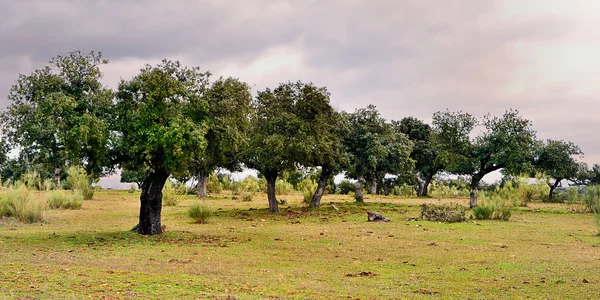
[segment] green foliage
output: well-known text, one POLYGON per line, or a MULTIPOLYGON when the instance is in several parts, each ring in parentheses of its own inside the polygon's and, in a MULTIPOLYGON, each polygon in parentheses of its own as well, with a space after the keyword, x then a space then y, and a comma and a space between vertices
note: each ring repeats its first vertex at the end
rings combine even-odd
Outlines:
POLYGON ((91 184, 92 179, 88 176, 83 168, 79 166, 72 166, 67 169, 66 174, 67 172, 67 177, 66 181, 68 186, 74 191, 80 192, 83 196, 85 200, 89 200, 93 198, 94 193, 94 189, 91 184))
POLYGON ((221 183, 215 172, 211 172, 208 178, 207 189, 207 191, 210 193, 219 193, 221 192, 223 188, 221 183))
POLYGON ((12 87, 8 98, 11 103, 7 110, 0 115, 0 127, 13 146, 20 148, 20 159, 38 167, 44 178, 53 175, 56 168, 63 169, 68 163, 84 165, 87 173, 96 179, 111 167, 109 151, 109 135, 110 109, 112 105, 113 93, 100 83, 102 75, 100 67, 109 62, 103 58, 101 53, 91 52, 87 54, 76 51, 63 56, 58 56, 50 61, 50 65, 40 70, 36 70, 30 75, 20 75, 12 87))
POLYGON ((249 202, 253 200, 254 192, 243 192, 241 196, 242 197, 242 201, 247 202, 249 202))
POLYGON ((449 203, 451 204, 421 204, 421 219, 430 221, 439 222, 462 222, 466 221, 466 208, 459 204, 449 203))
POLYGON ((275 186, 275 194, 278 195, 286 195, 291 194, 294 190, 293 185, 290 183, 286 181, 282 180, 277 180, 275 186))
POLYGON ((33 170, 34 171, 29 171, 22 175, 21 180, 25 185, 28 189, 35 190, 43 190, 42 181, 40 175, 37 171, 33 170))
POLYGON ((128 188, 128 193, 134 193, 136 190, 136 186, 135 184, 131 184, 129 190, 128 188))
POLYGON ((547 202, 564 203, 564 202, 571 203, 575 202, 579 200, 580 200, 579 188, 575 187, 568 187, 563 189, 557 190, 555 192, 555 196, 551 199, 548 198, 544 199, 546 203, 547 202))
POLYGON ((45 191, 50 191, 56 189, 56 184, 53 179, 48 178, 43 181, 42 185, 45 191))
POLYGON ((337 193, 341 194, 346 195, 350 192, 354 192, 356 189, 356 184, 348 180, 345 179, 341 181, 340 182, 337 186, 337 193))
POLYGON ((303 199, 304 203, 311 203, 312 198, 316 190, 318 185, 317 184, 313 179, 309 177, 306 177, 299 181, 297 186, 297 190, 301 191, 303 195, 303 199))
POLYGON ((180 201, 180 197, 178 194, 176 189, 170 181, 167 181, 163 188, 162 193, 162 204, 165 206, 176 206, 180 201))
POLYGON ((431 196, 437 198, 456 198, 469 197, 469 191, 468 187, 459 185, 453 185, 446 182, 432 181, 429 187, 430 193, 431 196))
POLYGON ((124 169, 121 171, 120 178, 120 182, 125 183, 133 183, 137 184, 137 187, 140 188, 144 180, 146 175, 145 172, 141 171, 132 171, 124 169))
POLYGON ((230 190, 232 189, 232 185, 233 183, 231 179, 231 176, 227 174, 217 173, 217 175, 218 179, 221 184, 221 185, 224 190, 230 190))
POLYGON ((369 105, 368 107, 356 110, 354 113, 346 115, 349 131, 343 140, 343 144, 348 155, 349 164, 347 170, 348 175, 356 179, 368 176, 381 178, 386 174, 394 174, 407 173, 412 171, 414 166, 414 162, 410 157, 413 147, 413 143, 409 140, 407 136, 400 131, 400 127, 386 123, 384 118, 381 117, 375 106, 369 105))
POLYGON ((396 196, 405 197, 413 197, 417 196, 414 186, 409 185, 405 183, 400 184, 402 185, 394 185, 392 189, 391 190, 391 194, 396 196))
POLYGON ((17 183, 4 192, 0 192, 0 216, 9 217, 13 217, 24 223, 31 223, 42 222, 44 219, 44 213, 46 209, 45 203, 38 198, 22 183, 17 183))
POLYGON ((73 192, 69 192, 62 190, 55 190, 47 192, 46 197, 46 201, 48 205, 51 209, 80 209, 83 203, 84 198, 81 192, 77 191, 73 192))
POLYGON ((508 221, 511 217, 514 204, 498 195, 494 195, 488 196, 482 193, 481 200, 479 204, 473 208, 473 214, 476 219, 481 220, 501 220, 508 221))
POLYGON ((194 204, 189 208, 188 212, 188 216, 193 219, 196 223, 203 224, 209 223, 208 222, 212 215, 212 210, 207 206, 202 205, 198 204, 194 204))
POLYGON ((116 142, 116 146, 123 168, 127 170, 141 170, 149 168, 155 172, 163 171, 169 174, 188 170, 194 159, 206 149, 207 143, 205 137, 208 129, 207 118, 208 111, 207 102, 203 97, 207 88, 209 73, 200 72, 198 67, 190 68, 184 67, 178 62, 163 60, 161 64, 154 66, 146 65, 134 79, 120 82, 114 107, 115 129, 119 134, 116 142))

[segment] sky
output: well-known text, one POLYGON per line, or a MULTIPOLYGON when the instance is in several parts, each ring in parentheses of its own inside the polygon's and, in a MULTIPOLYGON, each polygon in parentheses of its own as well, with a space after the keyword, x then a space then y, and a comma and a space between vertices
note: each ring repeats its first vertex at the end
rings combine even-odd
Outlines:
POLYGON ((254 92, 283 82, 300 80, 328 88, 335 109, 349 111, 374 103, 387 120, 398 120, 409 115, 429 122, 433 113, 440 110, 463 111, 480 117, 486 114, 500 115, 510 108, 519 110, 521 115, 531 120, 539 138, 570 141, 580 146, 589 165, 600 162, 600 22, 597 17, 600 1, 576 0, 509 0, 505 1, 483 0, 389 0, 280 0, 163 1, 113 0, 82 1, 66 0, 0 1, 0 110, 9 104, 6 95, 20 73, 27 74, 46 65, 51 58, 74 50, 101 51, 111 62, 103 68, 105 85, 115 89, 120 79, 130 79, 146 64, 155 64, 166 58, 208 70, 216 77, 235 77, 250 84, 254 92))

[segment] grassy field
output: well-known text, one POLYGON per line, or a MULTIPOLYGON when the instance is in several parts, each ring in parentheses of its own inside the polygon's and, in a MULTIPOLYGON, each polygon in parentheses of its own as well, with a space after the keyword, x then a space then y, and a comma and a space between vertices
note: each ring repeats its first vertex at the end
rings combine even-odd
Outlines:
POLYGON ((208 224, 193 224, 186 213, 190 205, 203 202, 190 196, 177 206, 163 208, 163 223, 168 226, 167 233, 157 236, 141 236, 127 230, 136 224, 139 207, 138 193, 130 194, 124 191, 100 191, 79 210, 49 210, 44 224, 24 225, 5 219, 0 222, 0 299, 174 299, 410 299, 414 298, 481 299, 513 298, 600 299, 600 241, 591 214, 569 213, 566 205, 532 204, 515 212, 510 221, 468 221, 463 223, 445 224, 418 220, 420 202, 458 201, 466 205, 467 200, 407 199, 370 197, 365 205, 358 205, 347 196, 325 196, 321 210, 310 210, 303 207, 300 194, 278 197, 289 201, 276 216, 267 212, 266 196, 260 195, 252 202, 233 201, 227 192, 205 201, 216 212, 208 224), (391 223, 367 223, 367 210, 379 211, 391 219, 391 223))

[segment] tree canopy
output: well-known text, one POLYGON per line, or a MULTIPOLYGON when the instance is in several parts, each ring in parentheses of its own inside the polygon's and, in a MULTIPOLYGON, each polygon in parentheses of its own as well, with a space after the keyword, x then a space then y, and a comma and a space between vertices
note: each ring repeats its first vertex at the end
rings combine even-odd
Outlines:
POLYGON ((502 169, 506 174, 518 174, 530 168, 533 160, 535 136, 530 121, 521 117, 516 110, 509 110, 501 117, 484 116, 480 122, 469 114, 463 113, 439 112, 433 115, 433 124, 440 133, 439 137, 443 151, 443 161, 451 173, 471 176, 471 186, 470 207, 477 205, 477 189, 482 178, 491 172, 502 169), (482 133, 471 140, 469 135, 478 123, 483 127, 482 133))
POLYGON ((100 66, 109 63, 100 53, 92 52, 86 54, 76 51, 63 56, 58 56, 50 61, 50 65, 34 71, 29 75, 20 75, 7 97, 11 103, 6 111, 2 112, 0 119, 4 134, 13 147, 18 148, 22 160, 39 167, 38 171, 47 175, 54 174, 55 169, 63 169, 68 165, 82 165, 88 173, 97 179, 111 168, 109 141, 109 121, 113 92, 99 83, 102 76, 100 66))
POLYGON ((184 67, 178 62, 164 60, 161 64, 154 66, 146 65, 134 79, 120 82, 114 109, 114 129, 116 133, 115 142, 119 163, 123 168, 131 170, 144 170, 146 174, 142 186, 140 218, 137 230, 142 234, 154 234, 162 232, 160 220, 162 204, 162 189, 168 177, 175 172, 189 169, 193 161, 203 155, 207 145, 206 136, 208 125, 208 106, 203 96, 207 88, 209 73, 200 71, 198 67, 192 68, 184 67))
POLYGON ((584 155, 578 146, 570 142, 560 141, 548 139, 537 148, 534 164, 537 169, 554 179, 554 182, 549 183, 550 188, 549 199, 553 199, 553 193, 555 189, 560 183, 564 179, 575 181, 580 171, 580 164, 575 158, 575 157, 584 155))

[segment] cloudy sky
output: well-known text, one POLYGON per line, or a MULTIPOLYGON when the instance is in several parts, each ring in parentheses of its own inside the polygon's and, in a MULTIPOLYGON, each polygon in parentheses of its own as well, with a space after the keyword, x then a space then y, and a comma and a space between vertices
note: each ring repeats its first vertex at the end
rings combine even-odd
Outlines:
POLYGON ((145 63, 154 64, 165 58, 181 61, 188 66, 199 66, 218 76, 233 76, 250 83, 255 91, 283 82, 301 80, 328 87, 335 107, 347 111, 374 103, 385 118, 398 120, 406 116, 412 116, 428 121, 437 110, 462 110, 478 116, 488 113, 499 115, 509 108, 519 109, 522 115, 532 120, 539 137, 572 141, 582 147, 587 163, 600 163, 600 30, 597 14, 600 9, 600 1, 530 0, 526 1, 458 0, 417 1, 389 0, 280 0, 164 1, 112 0, 85 1, 65 0, 0 1, 0 109, 8 104, 5 96, 19 73, 29 74, 33 69, 44 67, 52 57, 74 50, 100 50, 111 62, 104 68, 106 85, 114 88, 120 78, 132 78, 145 63))

